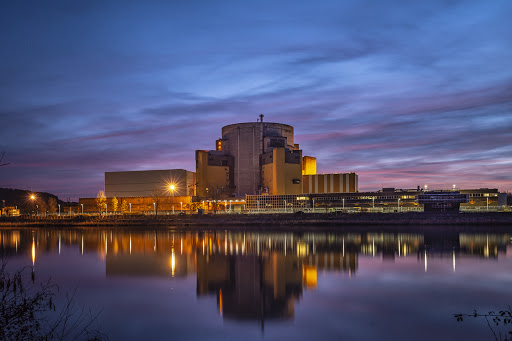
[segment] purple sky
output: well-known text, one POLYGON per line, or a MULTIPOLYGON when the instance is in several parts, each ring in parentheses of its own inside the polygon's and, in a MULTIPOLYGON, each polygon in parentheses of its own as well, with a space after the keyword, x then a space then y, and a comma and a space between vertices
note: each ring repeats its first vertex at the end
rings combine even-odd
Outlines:
POLYGON ((0 168, 0 186, 51 192, 62 198, 94 197, 103 187, 104 171, 182 168, 195 171, 194 149, 213 149, 223 125, 256 120, 263 113, 266 121, 285 123, 295 126, 296 141, 306 155, 317 156, 318 172, 358 172, 360 190, 374 190, 383 187, 411 188, 427 184, 431 188, 496 187, 503 191, 512 191, 512 4, 511 0, 475 1, 135 1, 48 1, 7 1, 0 12, 0 148, 10 166, 0 168))

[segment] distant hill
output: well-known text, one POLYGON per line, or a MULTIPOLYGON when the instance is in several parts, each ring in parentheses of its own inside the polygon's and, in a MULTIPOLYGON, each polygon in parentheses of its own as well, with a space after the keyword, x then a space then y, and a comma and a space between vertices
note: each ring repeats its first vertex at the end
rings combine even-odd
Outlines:
POLYGON ((21 211, 21 213, 28 213, 35 210, 37 205, 40 210, 48 209, 53 203, 56 207, 59 203, 63 208, 65 204, 67 206, 73 203, 64 202, 57 197, 57 196, 50 193, 42 192, 34 192, 27 190, 4 188, 0 188, 0 207, 17 206, 21 211), (34 200, 30 199, 31 195, 34 195, 34 200))

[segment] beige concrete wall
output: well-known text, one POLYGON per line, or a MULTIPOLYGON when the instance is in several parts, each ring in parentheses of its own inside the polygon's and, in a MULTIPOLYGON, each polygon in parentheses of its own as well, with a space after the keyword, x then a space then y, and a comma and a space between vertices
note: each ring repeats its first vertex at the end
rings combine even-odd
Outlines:
POLYGON ((358 175, 355 173, 333 173, 330 174, 303 175, 303 193, 351 193, 358 192, 358 175))
POLYGON ((208 151, 201 151, 197 150, 196 153, 196 169, 197 191, 197 196, 202 197, 209 197, 209 191, 213 188, 229 188, 229 166, 208 166, 208 151))
POLYGON ((276 148, 272 151, 273 155, 273 162, 269 164, 263 165, 262 169, 263 173, 263 186, 268 188, 268 193, 273 195, 290 194, 298 194, 302 193, 302 183, 296 184, 293 183, 293 179, 302 179, 301 172, 302 174, 302 164, 293 164, 285 162, 285 154, 286 152, 284 148, 276 148))
POLYGON ((172 194, 169 190, 169 185, 174 184, 176 188, 174 195, 179 196, 195 195, 195 173, 180 169, 172 170, 160 170, 138 171, 114 172, 105 172, 105 195, 109 197, 149 197, 154 196, 155 192, 160 192, 161 194, 171 196, 172 194))

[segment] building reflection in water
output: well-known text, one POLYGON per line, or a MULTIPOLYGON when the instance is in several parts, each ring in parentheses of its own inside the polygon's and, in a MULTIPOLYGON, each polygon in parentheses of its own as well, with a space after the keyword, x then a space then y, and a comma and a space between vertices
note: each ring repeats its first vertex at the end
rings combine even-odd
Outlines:
POLYGON ((453 271, 456 271, 456 260, 461 257, 497 258, 499 254, 506 254, 511 235, 505 234, 429 233, 423 234, 388 233, 281 233, 218 231, 179 232, 162 230, 156 231, 88 230, 6 230, 0 231, 1 256, 31 256, 34 270, 38 253, 59 253, 75 249, 82 255, 95 253, 105 261, 106 277, 146 277, 181 278, 197 274, 196 292, 198 296, 216 295, 219 313, 225 318, 262 320, 275 318, 284 319, 294 318, 295 300, 299 300, 305 290, 315 290, 321 273, 328 271, 337 271, 349 277, 356 274, 358 267, 358 257, 379 257, 385 262, 393 261, 397 258, 414 257, 428 270, 428 258, 451 258, 453 271))

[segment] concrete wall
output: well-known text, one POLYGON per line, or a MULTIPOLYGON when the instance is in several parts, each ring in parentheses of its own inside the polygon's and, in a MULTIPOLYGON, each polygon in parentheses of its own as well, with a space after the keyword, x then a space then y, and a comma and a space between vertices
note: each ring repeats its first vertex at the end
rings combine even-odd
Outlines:
POLYGON ((160 192, 171 197, 172 193, 169 190, 169 186, 172 182, 176 187, 174 196, 191 196, 195 195, 195 173, 180 169, 173 170, 128 171, 126 172, 105 172, 105 195, 109 197, 149 197, 154 196, 155 192, 160 192))
POLYGON ((332 174, 303 175, 303 193, 339 193, 358 192, 358 175, 355 173, 335 173, 332 174))
POLYGON ((286 141, 284 147, 294 150, 295 148, 293 133, 293 127, 285 124, 266 122, 254 122, 250 123, 241 123, 229 125, 222 128, 222 140, 228 142, 221 144, 224 152, 234 157, 234 181, 235 191, 237 195, 242 196, 248 194, 256 194, 260 189, 262 185, 262 178, 260 162, 260 157, 263 153, 272 151, 275 147, 272 144, 272 136, 277 141, 282 141, 284 136, 286 141))
MULTIPOLYGON (((302 193, 302 183, 293 183, 294 178, 295 179, 301 180, 302 165, 301 162, 295 163, 287 162, 287 153, 291 153, 283 148, 275 148, 272 152, 272 162, 264 164, 262 167, 263 171, 263 187, 268 187, 268 193, 273 195, 290 194, 298 194, 302 193)), ((302 160, 299 154, 299 160, 302 160)), ((297 151, 294 153, 301 153, 297 151)), ((268 157, 266 160, 270 160, 268 157)))

